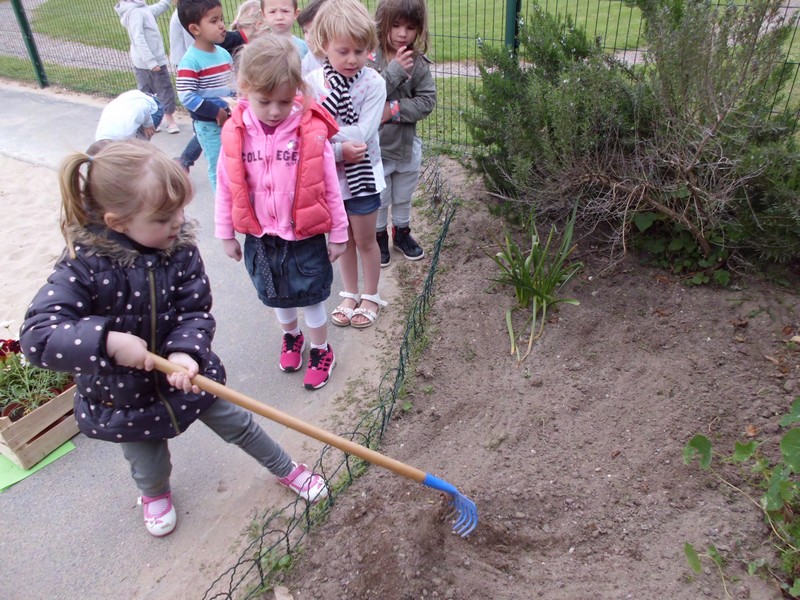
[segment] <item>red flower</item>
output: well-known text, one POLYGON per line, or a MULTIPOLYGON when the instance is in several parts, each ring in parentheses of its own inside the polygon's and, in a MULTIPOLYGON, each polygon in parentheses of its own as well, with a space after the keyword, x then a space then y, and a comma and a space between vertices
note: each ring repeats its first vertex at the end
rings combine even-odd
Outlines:
POLYGON ((18 340, 7 339, 9 340, 0 340, 0 358, 3 358, 10 354, 17 354, 21 352, 21 347, 18 340))

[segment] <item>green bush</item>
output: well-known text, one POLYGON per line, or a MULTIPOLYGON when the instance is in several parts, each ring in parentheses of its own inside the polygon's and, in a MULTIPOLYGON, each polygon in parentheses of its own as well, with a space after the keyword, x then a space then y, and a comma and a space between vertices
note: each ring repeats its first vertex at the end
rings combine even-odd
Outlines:
POLYGON ((800 257, 800 218, 798 156, 793 137, 798 120, 795 113, 775 117, 770 110, 787 76, 780 52, 795 22, 783 18, 780 0, 753 0, 745 6, 678 0, 638 0, 634 3, 643 13, 648 50, 646 63, 630 67, 603 53, 569 18, 555 17, 536 9, 521 31, 518 57, 503 48, 482 48, 481 85, 471 94, 478 113, 466 117, 469 132, 476 141, 475 164, 493 193, 518 204, 522 212, 564 218, 578 204, 578 223, 593 229, 608 226, 610 254, 619 256, 628 246, 631 238, 656 234, 647 227, 632 227, 638 214, 658 214, 657 234, 691 239, 674 258, 701 283, 731 255, 787 260, 800 257))
POLYGON ((482 46, 481 86, 473 88, 471 97, 479 112, 465 115, 468 129, 476 143, 475 158, 479 170, 485 173, 485 179, 492 191, 523 198, 529 188, 569 163, 572 156, 594 150, 598 144, 605 144, 609 133, 623 123, 629 126, 635 119, 632 103, 637 95, 627 74, 610 63, 599 47, 590 42, 584 30, 573 26, 570 18, 560 19, 534 7, 528 21, 521 27, 519 53, 516 57, 505 48, 482 46))

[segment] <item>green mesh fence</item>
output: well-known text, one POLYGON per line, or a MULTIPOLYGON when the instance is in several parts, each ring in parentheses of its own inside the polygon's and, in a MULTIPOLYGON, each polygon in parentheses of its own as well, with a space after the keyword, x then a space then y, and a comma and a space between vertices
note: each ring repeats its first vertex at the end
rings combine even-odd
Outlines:
MULTIPOLYGON (((12 0, 22 3, 49 84, 77 91, 111 97, 136 86, 128 54, 129 40, 114 10, 114 0, 12 0)), ((470 141, 461 116, 472 109, 468 89, 480 83, 478 67, 479 42, 496 45, 505 43, 509 10, 513 30, 516 2, 494 2, 490 0, 430 0, 428 4, 431 36, 429 56, 434 62, 432 69, 437 85, 439 100, 433 114, 419 125, 419 134, 433 147, 468 146, 470 141)), ((641 61, 642 53, 639 45, 642 23, 638 10, 619 0, 540 0, 539 4, 546 12, 571 16, 574 22, 598 40, 604 49, 631 64, 641 61)), ((0 35, 4 41, 0 50, 0 76, 19 80, 36 81, 36 75, 13 11, 12 2, 0 2, 0 35)), ((774 102, 773 111, 782 113, 798 103, 800 92, 796 85, 800 48, 796 47, 793 36, 787 47, 784 62, 784 94, 774 102)), ((222 0, 226 21, 231 22, 236 14, 237 2, 222 0)), ((158 18, 167 50, 170 9, 158 18)), ((535 3, 528 0, 519 3, 519 18, 524 22, 535 3)), ((786 0, 785 15, 792 15, 800 4, 800 0, 786 0)), ((367 0, 364 4, 373 11, 377 0, 367 0)))
MULTIPOLYGON (((273 575, 291 565, 292 557, 301 549, 303 539, 313 526, 323 520, 338 498, 367 467, 366 462, 326 445, 314 468, 323 474, 331 487, 330 498, 312 507, 300 498, 280 509, 271 508, 254 520, 248 531, 250 541, 235 563, 216 578, 202 596, 204 600, 257 598, 270 586, 273 575)), ((377 449, 404 385, 407 369, 411 363, 413 350, 424 332, 427 314, 434 294, 435 280, 442 248, 458 204, 443 180, 436 157, 427 157, 424 163, 421 180, 432 222, 439 224, 434 245, 430 252, 430 266, 420 292, 410 306, 397 361, 397 366, 386 372, 378 389, 378 404, 363 415, 351 433, 339 434, 345 438, 373 449, 377 449)))

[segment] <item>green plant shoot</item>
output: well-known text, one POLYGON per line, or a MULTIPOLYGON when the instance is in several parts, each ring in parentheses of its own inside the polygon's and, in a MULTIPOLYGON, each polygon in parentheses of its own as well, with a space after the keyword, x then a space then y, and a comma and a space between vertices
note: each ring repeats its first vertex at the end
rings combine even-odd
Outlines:
POLYGON ((526 254, 507 233, 500 251, 491 257, 499 267, 501 273, 492 279, 493 285, 507 285, 514 289, 517 304, 506 311, 505 319, 511 342, 511 355, 516 354, 519 363, 530 354, 534 342, 542 335, 547 316, 547 309, 561 303, 579 305, 578 300, 558 297, 558 292, 582 269, 582 262, 568 263, 569 258, 576 248, 572 241, 575 217, 574 210, 562 235, 559 248, 552 248, 556 227, 551 227, 549 235, 543 243, 536 229, 535 222, 531 218, 531 248, 526 254), (530 325, 530 331, 526 353, 521 357, 513 324, 513 312, 518 309, 531 311, 523 330, 530 325))

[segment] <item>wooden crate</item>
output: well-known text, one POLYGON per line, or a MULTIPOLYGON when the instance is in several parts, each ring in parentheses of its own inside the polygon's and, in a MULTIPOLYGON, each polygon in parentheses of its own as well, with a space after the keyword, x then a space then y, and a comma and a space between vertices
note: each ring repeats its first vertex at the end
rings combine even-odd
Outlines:
POLYGON ((7 417, 0 417, 0 452, 23 469, 29 469, 65 442, 75 436, 79 431, 74 415, 73 399, 75 390, 74 386, 17 421, 13 422, 7 417))

